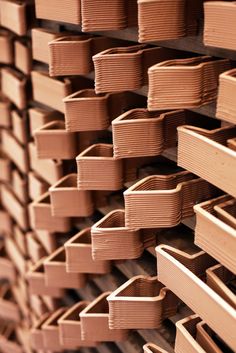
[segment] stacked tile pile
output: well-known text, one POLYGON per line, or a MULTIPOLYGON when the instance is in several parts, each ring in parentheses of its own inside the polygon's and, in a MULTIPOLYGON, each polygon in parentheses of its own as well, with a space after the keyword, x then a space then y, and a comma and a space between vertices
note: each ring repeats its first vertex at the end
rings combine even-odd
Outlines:
MULTIPOLYGON (((236 352, 235 330, 236 326, 235 282, 236 192, 235 183, 236 159, 235 99, 235 65, 224 54, 220 60, 209 56, 196 56, 185 51, 132 42, 134 27, 138 25, 140 43, 164 39, 173 39, 196 34, 203 9, 201 1, 120 0, 95 2, 91 0, 28 0, 22 1, 0 0, 0 62, 1 66, 0 123, 0 352, 7 353, 102 352, 143 352, 147 353, 236 352), (216 103, 217 119, 200 114, 216 103)), ((206 17, 205 35, 207 39, 207 26, 214 26, 218 16, 206 17)), ((223 7, 225 2, 209 1, 204 9, 223 7)))
POLYGON ((235 42, 236 27, 235 26, 235 19, 236 9, 235 2, 231 1, 211 1, 204 4, 205 21, 204 32, 204 43, 209 46, 224 48, 235 50, 236 49, 235 42))

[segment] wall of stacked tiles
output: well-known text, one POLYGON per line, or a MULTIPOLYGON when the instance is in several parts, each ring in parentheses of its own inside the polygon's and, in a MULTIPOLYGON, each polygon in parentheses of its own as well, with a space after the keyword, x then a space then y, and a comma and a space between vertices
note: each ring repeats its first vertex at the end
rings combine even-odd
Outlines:
POLYGON ((106 353, 213 353, 236 352, 236 259, 236 31, 236 4, 232 1, 172 0, 0 0, 0 337, 0 353, 55 353, 59 352, 106 353))

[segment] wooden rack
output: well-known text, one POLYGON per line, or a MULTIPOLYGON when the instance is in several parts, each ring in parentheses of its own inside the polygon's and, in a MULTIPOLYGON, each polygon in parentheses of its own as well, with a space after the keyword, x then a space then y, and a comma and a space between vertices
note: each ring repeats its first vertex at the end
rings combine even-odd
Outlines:
MULTIPOLYGON (((128 279, 136 275, 141 274, 151 276, 156 275, 156 260, 154 248, 150 248, 145 251, 140 259, 136 260, 116 261, 113 266, 111 274, 100 276, 92 276, 86 287, 80 290, 74 291, 68 291, 66 301, 72 305, 76 299, 94 299, 102 292, 110 290, 114 290, 128 279)), ((143 330, 133 331, 128 342, 116 344, 112 343, 99 345, 96 349, 90 349, 84 348, 79 350, 84 353, 94 352, 107 353, 139 353, 143 352, 142 347, 146 342, 152 342, 159 345, 170 352, 174 352, 175 328, 175 323, 179 320, 191 314, 191 310, 184 305, 181 305, 177 314, 170 320, 166 320, 163 324, 162 328, 158 330, 143 330)), ((160 46, 195 53, 236 60, 236 51, 214 48, 208 48, 203 45, 202 34, 197 36, 187 37, 181 39, 156 42, 150 44, 156 46, 160 46)), ((127 40, 134 43, 138 42, 138 35, 137 28, 128 28, 121 31, 116 31, 96 32, 91 34, 102 35, 112 38, 127 40)), ((79 26, 68 24, 64 24, 43 20, 39 20, 39 27, 54 29, 60 31, 66 30, 80 33, 79 26)), ((215 118, 216 107, 214 103, 192 110, 203 115, 207 118, 215 118)), ((104 215, 113 210, 123 205, 112 198, 110 205, 98 211, 104 215)), ((172 161, 177 162, 177 153, 175 147, 164 151, 163 156, 172 161)), ((195 223, 195 218, 193 217, 182 222, 190 229, 194 231, 195 223)), ((148 87, 145 87, 135 93, 146 96, 148 87)), ((34 68, 46 67, 42 63, 34 62, 34 68)), ((31 101, 30 106, 41 106, 31 101)), ((79 228, 85 226, 85 224, 78 223, 79 228)), ((93 79, 93 73, 88 77, 93 79)))

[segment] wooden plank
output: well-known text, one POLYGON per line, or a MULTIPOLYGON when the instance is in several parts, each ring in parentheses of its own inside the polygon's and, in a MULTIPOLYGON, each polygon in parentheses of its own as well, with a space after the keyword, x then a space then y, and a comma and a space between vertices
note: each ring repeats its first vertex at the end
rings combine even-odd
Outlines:
POLYGON ((203 36, 204 35, 200 34, 196 36, 190 36, 177 39, 173 40, 161 41, 156 41, 152 44, 168 48, 186 51, 200 54, 218 57, 223 58, 227 58, 232 60, 236 60, 236 51, 225 49, 224 48, 208 47, 203 44, 203 36))
MULTIPOLYGON (((212 56, 223 58, 227 58, 232 60, 236 60, 236 51, 220 48, 205 46, 203 42, 203 35, 201 34, 194 36, 189 36, 177 39, 150 42, 150 44, 157 46, 169 48, 183 51, 212 56)), ((136 42, 138 41, 138 28, 128 28, 121 31, 115 31, 97 32, 94 34, 105 35, 108 37, 126 40, 136 42)))

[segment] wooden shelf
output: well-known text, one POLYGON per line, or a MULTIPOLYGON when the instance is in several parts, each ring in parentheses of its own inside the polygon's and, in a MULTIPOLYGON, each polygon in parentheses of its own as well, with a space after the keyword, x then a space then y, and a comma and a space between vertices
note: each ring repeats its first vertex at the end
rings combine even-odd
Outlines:
MULTIPOLYGON (((219 119, 216 116, 216 104, 214 101, 213 103, 207 104, 204 105, 198 108, 190 109, 186 109, 192 111, 205 116, 208 117, 215 119, 219 119)), ((134 92, 136 93, 144 96, 148 96, 148 86, 145 86, 140 89, 134 92)))
MULTIPOLYGON (((203 43, 203 36, 204 35, 200 34, 195 36, 189 36, 177 39, 158 41, 150 42, 149 44, 157 46, 169 48, 189 52, 196 53, 202 55, 206 55, 223 58, 227 58, 231 60, 236 60, 236 51, 220 48, 205 46, 203 43)), ((105 35, 108 37, 126 40, 136 42, 138 42, 138 28, 127 28, 127 29, 120 31, 94 32, 96 33, 94 34, 105 35)))
MULTIPOLYGON (((207 55, 222 58, 227 58, 231 60, 236 61, 236 51, 223 48, 205 46, 203 42, 203 35, 201 30, 199 34, 194 36, 187 36, 182 38, 176 39, 157 41, 151 42, 147 44, 158 46, 194 53, 202 55, 207 55)), ((91 34, 98 35, 102 35, 107 37, 119 39, 137 43, 138 41, 138 27, 132 27, 122 30, 108 31, 104 31, 90 32, 91 34)), ((41 26, 49 28, 72 31, 81 32, 81 27, 76 25, 64 23, 59 24, 55 22, 45 20, 41 20, 41 26)))

